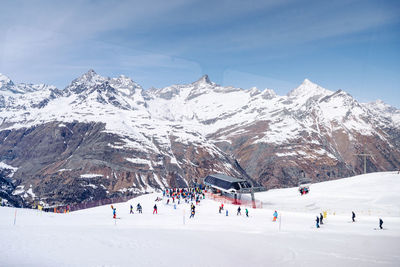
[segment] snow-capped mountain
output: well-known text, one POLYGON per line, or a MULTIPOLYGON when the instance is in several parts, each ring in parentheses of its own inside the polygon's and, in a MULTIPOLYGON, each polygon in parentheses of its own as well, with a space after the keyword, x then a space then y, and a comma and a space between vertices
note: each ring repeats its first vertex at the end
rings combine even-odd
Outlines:
POLYGON ((367 104, 359 103, 350 95, 341 90, 333 92, 307 80, 285 96, 279 96, 271 89, 260 90, 256 88, 246 89, 221 86, 211 81, 207 75, 190 84, 173 85, 165 88, 144 90, 141 86, 127 77, 107 78, 90 70, 62 90, 49 86, 31 85, 24 91, 3 74, 0 78, 0 161, 17 169, 12 179, 23 196, 29 190, 34 194, 27 194, 27 199, 44 198, 48 203, 75 202, 144 192, 169 186, 184 186, 210 173, 221 172, 253 180, 268 187, 296 185, 303 170, 312 179, 320 181, 348 176, 362 171, 362 158, 356 155, 365 152, 374 155, 368 158, 368 171, 392 170, 400 167, 400 132, 399 125, 400 111, 381 102, 367 104))

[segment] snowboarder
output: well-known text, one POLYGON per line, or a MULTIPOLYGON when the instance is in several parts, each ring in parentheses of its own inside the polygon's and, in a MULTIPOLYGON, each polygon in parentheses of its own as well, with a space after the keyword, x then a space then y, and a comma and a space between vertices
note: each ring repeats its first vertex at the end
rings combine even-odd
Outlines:
POLYGON ((320 228, 319 223, 319 218, 317 215, 316 220, 316 228, 320 228))
POLYGON ((237 210, 237 215, 241 215, 241 210, 240 205, 237 210))
POLYGON ((383 221, 380 217, 379 221, 379 225, 380 229, 383 229, 382 224, 383 226, 383 221))
POLYGON ((248 209, 246 207, 245 211, 246 217, 249 217, 248 213, 248 209))
POLYGON ((355 218, 356 216, 353 210, 352 213, 352 222, 355 222, 355 218))
POLYGON ((116 208, 113 208, 113 218, 116 219, 116 208))
POLYGON ((154 208, 153 213, 154 215, 154 213, 158 214, 157 211, 157 205, 155 204, 153 208, 154 208))
POLYGON ((131 204, 130 206, 130 214, 134 214, 133 210, 133 206, 131 204))
POLYGON ((323 216, 321 212, 320 214, 320 223, 322 226, 323 222, 323 216))
POLYGON ((276 210, 275 210, 273 214, 273 221, 275 222, 278 216, 278 214, 276 210))

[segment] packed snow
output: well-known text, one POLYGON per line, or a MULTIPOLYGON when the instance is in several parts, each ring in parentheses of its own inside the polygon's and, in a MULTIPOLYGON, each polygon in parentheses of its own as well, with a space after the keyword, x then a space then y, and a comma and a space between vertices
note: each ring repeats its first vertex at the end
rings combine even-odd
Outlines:
POLYGON ((118 219, 112 219, 112 211, 109 205, 63 214, 46 213, 28 209, 0 208, 0 266, 167 266, 370 266, 400 266, 400 174, 392 172, 370 174, 311 185, 309 194, 301 196, 296 188, 273 190, 256 194, 256 199, 263 201, 263 208, 257 209, 242 206, 242 215, 236 215, 238 206, 226 203, 222 214, 217 211, 221 203, 206 197, 196 208, 196 217, 189 219, 190 205, 185 203, 177 204, 175 209, 172 203, 166 206, 166 199, 156 202, 156 197, 162 197, 161 193, 143 195, 124 203, 115 204, 118 219), (325 210, 328 214, 319 230, 315 226, 315 217, 325 210), (137 202, 142 204, 144 214, 129 214, 129 205, 136 207, 137 202), (272 216, 274 210, 278 210, 279 220, 273 223, 272 216), (384 230, 377 230, 379 217, 383 219, 384 230), (356 222, 351 222, 351 211, 356 212, 356 222), (154 204, 158 205, 158 214, 152 214, 154 204), (245 208, 249 208, 249 217, 244 216, 245 208))

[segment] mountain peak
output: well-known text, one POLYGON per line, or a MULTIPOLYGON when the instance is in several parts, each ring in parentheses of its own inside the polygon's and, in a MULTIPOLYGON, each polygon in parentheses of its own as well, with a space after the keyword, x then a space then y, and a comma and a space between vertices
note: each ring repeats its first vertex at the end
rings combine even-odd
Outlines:
POLYGON ((89 84, 95 84, 100 82, 101 83, 105 81, 107 79, 97 74, 93 69, 89 69, 89 70, 78 78, 73 81, 73 83, 77 83, 82 84, 82 83, 89 84))
POLYGON ((0 73, 0 88, 11 86, 15 85, 14 84, 10 78, 5 75, 0 73))
POLYGON ((96 73, 93 69, 89 69, 89 70, 78 78, 77 78, 71 82, 71 83, 68 87, 67 85, 68 90, 76 93, 80 93, 88 88, 104 83, 107 79, 107 78, 101 76, 96 73))
POLYGON ((210 80, 207 74, 204 75, 199 79, 195 82, 193 84, 201 85, 204 84, 213 85, 214 83, 210 81, 210 80))
POLYGON ((312 82, 308 79, 306 78, 299 87, 296 88, 289 92, 288 95, 290 97, 310 97, 322 95, 326 95, 333 94, 333 92, 326 89, 312 82))
POLYGON ((89 69, 86 73, 81 76, 80 78, 84 78, 86 80, 92 80, 94 77, 99 76, 93 69, 89 69))
POLYGON ((117 91, 124 93, 122 94, 130 95, 135 93, 135 90, 142 90, 142 87, 137 83, 130 78, 124 75, 121 75, 117 78, 113 78, 109 80, 110 84, 113 88, 117 89, 117 91))

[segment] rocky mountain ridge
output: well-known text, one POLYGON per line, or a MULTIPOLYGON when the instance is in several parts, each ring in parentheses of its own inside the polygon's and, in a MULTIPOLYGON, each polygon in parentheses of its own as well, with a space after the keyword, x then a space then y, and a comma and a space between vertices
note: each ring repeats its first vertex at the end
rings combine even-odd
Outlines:
POLYGON ((210 173, 219 172, 248 179, 268 187, 295 186, 302 171, 315 181, 334 179, 361 173, 363 160, 355 154, 366 152, 373 154, 368 159, 368 171, 394 170, 400 167, 400 128, 400 111, 380 101, 368 104, 360 103, 341 89, 334 92, 306 80, 285 96, 279 96, 271 89, 260 90, 253 88, 248 90, 234 87, 224 87, 212 82, 207 75, 190 84, 173 85, 165 88, 145 90, 138 84, 126 76, 114 78, 103 77, 91 69, 62 90, 47 85, 23 87, 15 84, 4 75, 0 75, 0 162, 17 169, 10 180, 15 185, 14 196, 21 196, 27 203, 39 200, 49 204, 65 204, 131 194, 138 194, 169 186, 185 186, 210 173))

